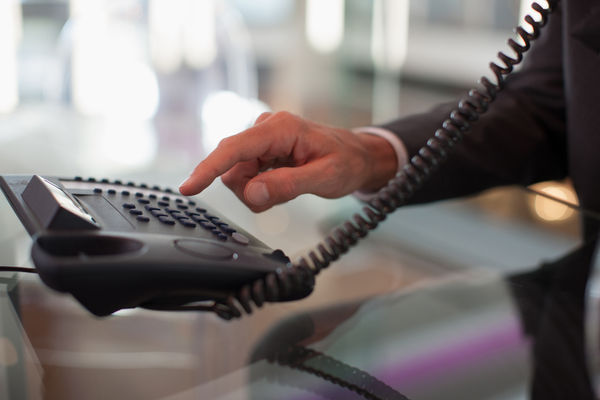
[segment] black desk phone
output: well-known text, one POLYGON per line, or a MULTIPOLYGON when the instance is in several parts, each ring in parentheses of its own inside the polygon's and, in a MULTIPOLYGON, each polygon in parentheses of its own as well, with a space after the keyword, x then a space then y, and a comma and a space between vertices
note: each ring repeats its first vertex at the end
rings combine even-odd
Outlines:
MULTIPOLYGON (((228 296, 248 282, 262 282, 274 273, 275 279, 291 267, 290 259, 280 250, 273 250, 231 222, 209 211, 205 205, 159 187, 116 181, 75 178, 67 179, 34 175, 30 176, 0 175, 0 186, 33 240, 31 255, 37 271, 44 283, 56 290, 70 293, 95 315, 104 316, 121 309, 139 306, 158 309, 202 309, 207 307, 225 317, 229 316, 228 296), (211 301, 211 305, 197 303, 211 301)), ((287 293, 271 293, 263 288, 265 299, 253 299, 257 302, 296 299, 308 295, 312 290, 311 280, 305 280, 303 285, 291 285, 287 293)))
POLYGON ((540 17, 536 20, 529 14, 524 19, 530 28, 516 27, 518 42, 510 38, 507 43, 515 55, 498 54, 502 66, 492 62, 490 67, 496 81, 482 77, 477 88, 470 90, 430 139, 391 181, 362 210, 340 226, 305 257, 292 264, 281 250, 273 250, 230 222, 209 212, 206 207, 168 190, 117 181, 86 179, 62 179, 39 176, 0 176, 0 185, 33 239, 32 258, 42 280, 55 289, 70 293, 95 315, 108 315, 121 308, 139 307, 168 310, 210 310, 225 319, 238 317, 267 302, 299 299, 311 293, 316 275, 365 236, 391 213, 406 202, 445 160, 454 145, 459 142, 494 100, 503 87, 507 76, 521 60, 558 4, 558 0, 548 0, 548 8, 535 3, 530 6, 540 17))

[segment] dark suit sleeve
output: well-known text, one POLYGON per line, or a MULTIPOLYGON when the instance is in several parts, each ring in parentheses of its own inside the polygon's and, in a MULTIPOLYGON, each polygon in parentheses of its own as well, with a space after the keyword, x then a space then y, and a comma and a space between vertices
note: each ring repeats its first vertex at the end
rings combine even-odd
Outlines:
MULTIPOLYGON (((525 57, 522 68, 508 78, 504 89, 481 118, 472 125, 472 129, 461 144, 454 147, 450 156, 415 196, 412 201, 421 202, 471 194, 493 186, 512 184, 529 184, 537 181, 563 178, 567 175, 566 152, 566 119, 562 61, 561 36, 562 14, 558 8, 551 16, 548 24, 525 57)), ((411 116, 382 125, 398 135, 404 143, 410 156, 416 153, 449 116, 451 110, 456 107, 458 102, 438 106, 430 112, 411 116)))

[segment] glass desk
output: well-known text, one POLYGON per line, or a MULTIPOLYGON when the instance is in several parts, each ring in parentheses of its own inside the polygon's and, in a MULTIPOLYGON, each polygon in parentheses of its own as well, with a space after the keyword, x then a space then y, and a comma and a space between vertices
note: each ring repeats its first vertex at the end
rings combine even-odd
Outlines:
MULTIPOLYGON (((315 293, 303 301, 269 305, 250 316, 228 323, 211 314, 128 310, 106 318, 96 318, 84 310, 72 297, 48 290, 35 274, 0 272, 0 398, 13 399, 314 399, 592 399, 599 351, 597 347, 600 288, 596 274, 596 241, 581 243, 576 235, 566 236, 544 225, 534 225, 521 218, 497 219, 465 200, 401 209, 364 243, 318 277, 315 293)), ((0 195, 0 248, 2 265, 29 265, 29 238, 5 200, 0 195)), ((576 218, 596 218, 577 209, 576 218)), ((335 215, 325 227, 337 222, 335 215)))

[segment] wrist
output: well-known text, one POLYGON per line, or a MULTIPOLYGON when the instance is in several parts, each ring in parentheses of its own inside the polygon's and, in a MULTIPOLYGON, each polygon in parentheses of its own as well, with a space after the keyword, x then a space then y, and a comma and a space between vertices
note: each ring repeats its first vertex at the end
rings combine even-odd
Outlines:
POLYGON ((358 191, 364 193, 371 193, 375 192, 388 183, 395 175, 398 169, 399 161, 395 150, 389 141, 380 136, 365 132, 358 132, 357 137, 365 150, 367 159, 368 171, 364 181, 358 191))

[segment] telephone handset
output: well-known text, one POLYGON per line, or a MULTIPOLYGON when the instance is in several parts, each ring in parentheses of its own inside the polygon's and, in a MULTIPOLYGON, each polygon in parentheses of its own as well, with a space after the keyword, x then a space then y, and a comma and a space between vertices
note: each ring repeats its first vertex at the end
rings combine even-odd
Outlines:
POLYGON ((363 209, 363 215, 358 213, 339 227, 311 252, 293 265, 281 250, 273 250, 230 222, 208 212, 205 207, 167 190, 163 191, 159 188, 105 180, 61 179, 38 176, 0 176, 0 185, 23 223, 34 239, 32 258, 43 281, 55 289, 71 293, 94 314, 107 315, 119 309, 139 306, 156 309, 213 311, 225 319, 237 318, 268 302, 298 299, 311 293, 316 275, 364 237, 391 213, 406 202, 442 163, 453 146, 462 139, 471 126, 488 108, 504 85, 505 78, 521 60, 557 5, 559 0, 548 0, 547 9, 535 2, 530 7, 540 15, 539 22, 529 15, 524 18, 530 28, 529 32, 520 26, 515 30, 522 43, 509 39, 508 44, 516 55, 497 54, 504 67, 491 62, 490 67, 495 77, 495 83, 483 76, 480 80, 481 87, 470 90, 443 124, 402 170, 363 209))

